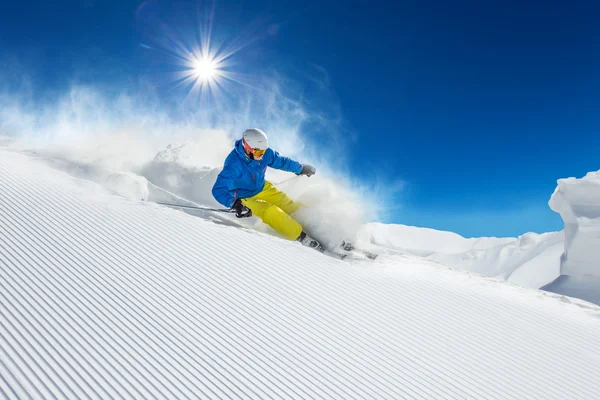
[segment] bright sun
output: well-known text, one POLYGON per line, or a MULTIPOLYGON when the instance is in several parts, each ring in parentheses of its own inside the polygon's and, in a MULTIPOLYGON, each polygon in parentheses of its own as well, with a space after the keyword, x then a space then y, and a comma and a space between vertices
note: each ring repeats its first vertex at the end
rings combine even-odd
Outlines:
POLYGON ((209 81, 215 77, 217 70, 215 64, 209 60, 199 60, 194 63, 194 72, 198 79, 205 81, 209 81))
POLYGON ((139 44, 144 48, 150 50, 156 50, 170 57, 171 68, 164 71, 167 78, 176 87, 184 88, 187 92, 185 101, 204 101, 215 100, 229 90, 233 90, 234 84, 249 85, 249 74, 239 72, 240 65, 235 59, 236 54, 258 38, 253 34, 229 38, 222 37, 216 42, 212 35, 214 11, 215 6, 213 1, 213 6, 207 5, 205 10, 199 14, 205 16, 184 29, 173 29, 165 25, 165 29, 161 29, 161 33, 156 39, 156 46, 148 46, 144 44, 139 44), (181 36, 183 32, 189 33, 189 36, 181 36))

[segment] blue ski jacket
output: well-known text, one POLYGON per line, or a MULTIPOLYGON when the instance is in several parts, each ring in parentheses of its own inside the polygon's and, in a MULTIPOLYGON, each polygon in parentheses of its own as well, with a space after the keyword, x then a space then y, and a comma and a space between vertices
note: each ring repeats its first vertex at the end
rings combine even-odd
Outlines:
POLYGON ((280 155, 275 151, 270 148, 267 149, 261 160, 254 160, 248 157, 244 152, 242 140, 235 141, 235 147, 228 156, 225 161, 223 170, 220 172, 212 189, 212 193, 215 199, 221 204, 227 207, 231 208, 238 198, 246 198, 254 196, 262 191, 265 183, 265 174, 267 167, 269 167, 299 174, 302 170, 302 165, 296 161, 280 155))

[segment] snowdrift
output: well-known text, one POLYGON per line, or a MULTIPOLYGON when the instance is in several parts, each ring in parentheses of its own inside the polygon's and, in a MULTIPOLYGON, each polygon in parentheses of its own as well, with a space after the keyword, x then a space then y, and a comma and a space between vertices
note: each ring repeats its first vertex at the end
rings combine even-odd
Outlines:
POLYGON ((549 202, 550 207, 562 216, 565 225, 564 234, 564 251, 561 258, 560 278, 544 288, 551 291, 570 295, 600 304, 600 171, 589 173, 581 179, 571 178, 558 180, 558 185, 549 202))
POLYGON ((560 257, 563 247, 563 232, 554 232, 542 234, 528 233, 516 238, 465 238, 455 233, 401 225, 370 223, 363 227, 359 233, 360 243, 371 243, 384 252, 393 251, 420 256, 445 265, 504 280, 529 288, 539 288, 555 280, 560 274, 560 257))
POLYGON ((149 399, 218 398, 300 398, 363 399, 434 398, 513 399, 541 397, 546 399, 597 398, 600 388, 600 308, 577 300, 528 289, 457 270, 411 255, 383 255, 375 262, 343 262, 270 235, 224 225, 138 200, 115 195, 96 183, 73 177, 26 156, 0 150, 0 398, 145 398, 149 399))

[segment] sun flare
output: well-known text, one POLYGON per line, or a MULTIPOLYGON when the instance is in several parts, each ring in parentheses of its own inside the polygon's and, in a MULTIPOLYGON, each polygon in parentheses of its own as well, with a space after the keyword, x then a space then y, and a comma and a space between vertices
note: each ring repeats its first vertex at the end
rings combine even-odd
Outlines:
POLYGON ((218 73, 218 70, 216 64, 210 60, 197 60, 194 64, 194 73, 199 80, 206 82, 211 80, 215 78, 218 73))
POLYGON ((233 90, 237 84, 249 85, 250 78, 247 72, 241 72, 240 61, 235 59, 238 52, 247 46, 259 37, 257 33, 250 31, 241 36, 230 36, 220 30, 219 39, 215 39, 213 32, 214 22, 214 7, 207 7, 191 25, 185 24, 178 29, 174 29, 165 23, 161 25, 161 30, 157 36, 152 37, 153 46, 145 44, 139 44, 144 49, 158 51, 170 57, 169 62, 170 66, 164 69, 164 79, 165 83, 174 87, 180 87, 187 91, 184 101, 213 101, 233 90))

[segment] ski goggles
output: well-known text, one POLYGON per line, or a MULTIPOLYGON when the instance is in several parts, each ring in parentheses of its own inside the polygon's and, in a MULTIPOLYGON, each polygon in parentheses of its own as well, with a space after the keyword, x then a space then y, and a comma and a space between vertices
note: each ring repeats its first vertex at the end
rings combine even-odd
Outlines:
POLYGON ((253 155, 255 159, 260 159, 265 154, 266 150, 266 149, 251 148, 245 140, 243 140, 244 150, 245 148, 246 152, 253 155))

